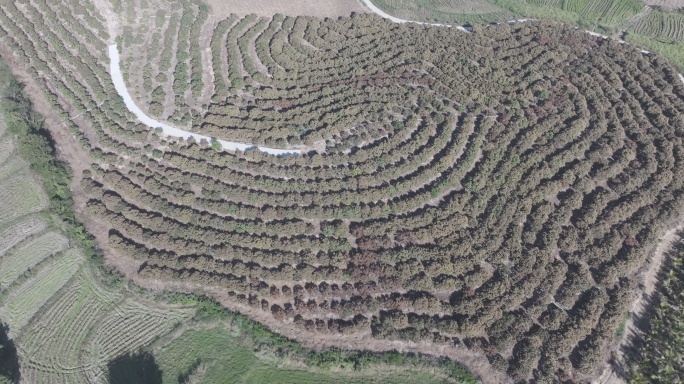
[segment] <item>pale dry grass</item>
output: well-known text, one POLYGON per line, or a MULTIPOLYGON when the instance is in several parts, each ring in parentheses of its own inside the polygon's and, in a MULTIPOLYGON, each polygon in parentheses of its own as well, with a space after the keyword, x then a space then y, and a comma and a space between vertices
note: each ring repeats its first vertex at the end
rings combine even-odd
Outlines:
POLYGON ((212 13, 215 18, 222 19, 233 13, 239 15, 256 14, 262 16, 272 16, 276 14, 282 14, 292 16, 308 16, 336 18, 342 16, 348 16, 352 13, 365 13, 369 11, 357 0, 204 0, 209 4, 212 9, 212 13))
POLYGON ((674 9, 684 8, 684 0, 644 0, 644 3, 648 5, 655 6, 659 6, 665 9, 673 10, 674 9))

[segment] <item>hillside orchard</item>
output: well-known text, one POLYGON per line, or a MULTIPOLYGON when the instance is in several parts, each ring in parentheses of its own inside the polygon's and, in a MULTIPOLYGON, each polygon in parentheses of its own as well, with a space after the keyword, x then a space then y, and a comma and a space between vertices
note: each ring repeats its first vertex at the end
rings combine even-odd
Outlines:
MULTIPOLYGON (((480 358, 491 371, 514 380, 552 382, 593 378, 638 290, 637 273, 660 234, 684 213, 684 169, 684 88, 672 66, 656 55, 644 55, 632 46, 592 36, 574 28, 545 22, 479 27, 469 34, 455 29, 393 24, 370 14, 339 18, 233 16, 221 21, 208 18, 200 5, 170 2, 179 11, 161 21, 157 39, 133 29, 118 40, 129 72, 130 89, 139 89, 143 107, 206 136, 285 148, 306 148, 302 156, 277 157, 258 152, 225 152, 205 142, 167 138, 136 122, 116 95, 107 70, 106 45, 113 36, 92 6, 81 8, 71 1, 0 1, 0 25, 4 44, 26 68, 79 146, 73 150, 88 158, 90 165, 71 159, 79 185, 77 203, 110 262, 141 284, 214 293, 222 303, 298 340, 325 340, 334 345, 359 340, 368 345, 403 345, 407 351, 429 344, 431 352, 457 358, 462 351, 480 358), (125 52, 145 46, 139 39, 160 45, 141 60, 125 52), (214 31, 209 38, 198 38, 198 31, 214 31), (135 60, 155 61, 150 68, 135 60)), ((94 338, 91 351, 103 350, 94 338)))

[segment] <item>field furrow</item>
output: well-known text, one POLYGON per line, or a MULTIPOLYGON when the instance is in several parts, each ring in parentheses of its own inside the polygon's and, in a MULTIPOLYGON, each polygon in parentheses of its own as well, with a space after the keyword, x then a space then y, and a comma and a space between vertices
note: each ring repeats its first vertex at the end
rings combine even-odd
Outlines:
POLYGON ((0 315, 8 324, 15 334, 20 334, 21 330, 41 307, 63 286, 67 283, 80 267, 83 261, 83 257, 78 250, 70 249, 53 259, 49 264, 42 267, 31 279, 16 287, 4 298, 4 303, 0 310, 0 315))
POLYGON ((68 239, 61 234, 56 232, 48 232, 16 247, 10 252, 6 253, 0 257, 0 286, 6 286, 40 262, 45 259, 67 248, 69 243, 68 239))
POLYGON ((47 205, 47 200, 43 193, 28 174, 22 172, 11 175, 0 184, 0 199, 3 203, 3 208, 0 212, 0 225, 11 221, 25 215, 43 210, 47 205))

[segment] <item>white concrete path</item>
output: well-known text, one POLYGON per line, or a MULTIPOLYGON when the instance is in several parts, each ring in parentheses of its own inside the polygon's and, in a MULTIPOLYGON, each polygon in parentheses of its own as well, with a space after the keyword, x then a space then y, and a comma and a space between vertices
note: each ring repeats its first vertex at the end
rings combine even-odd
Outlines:
MULTIPOLYGON (((120 55, 116 44, 109 45, 110 67, 110 71, 113 83, 118 94, 122 97, 127 108, 144 124, 153 128, 161 128, 164 134, 171 136, 187 139, 191 137, 198 141, 204 139, 210 142, 213 140, 209 137, 189 132, 156 120, 147 115, 136 105, 128 91, 120 69, 120 55)), ((233 151, 238 150, 244 151, 255 148, 263 152, 275 155, 285 155, 300 154, 302 150, 290 149, 280 149, 256 146, 249 144, 228 141, 222 140, 218 140, 224 149, 233 151)))

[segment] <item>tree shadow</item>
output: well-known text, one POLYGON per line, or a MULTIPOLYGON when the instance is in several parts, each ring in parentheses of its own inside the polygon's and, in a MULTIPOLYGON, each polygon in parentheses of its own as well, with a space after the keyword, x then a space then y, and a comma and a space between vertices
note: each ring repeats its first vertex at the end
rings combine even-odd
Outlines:
POLYGON ((203 359, 197 358, 194 363, 183 372, 178 375, 178 383, 181 384, 189 383, 192 376, 197 373, 197 372, 200 368, 202 364, 202 360, 203 359))
POLYGON ((153 355, 149 352, 144 351, 140 351, 133 354, 129 353, 116 358, 108 363, 108 375, 110 384, 162 384, 162 372, 156 362, 153 355))
POLYGON ((4 324, 0 324, 0 379, 6 378, 13 383, 18 383, 20 380, 20 376, 19 361, 16 348, 13 341, 9 337, 9 327, 4 324))

